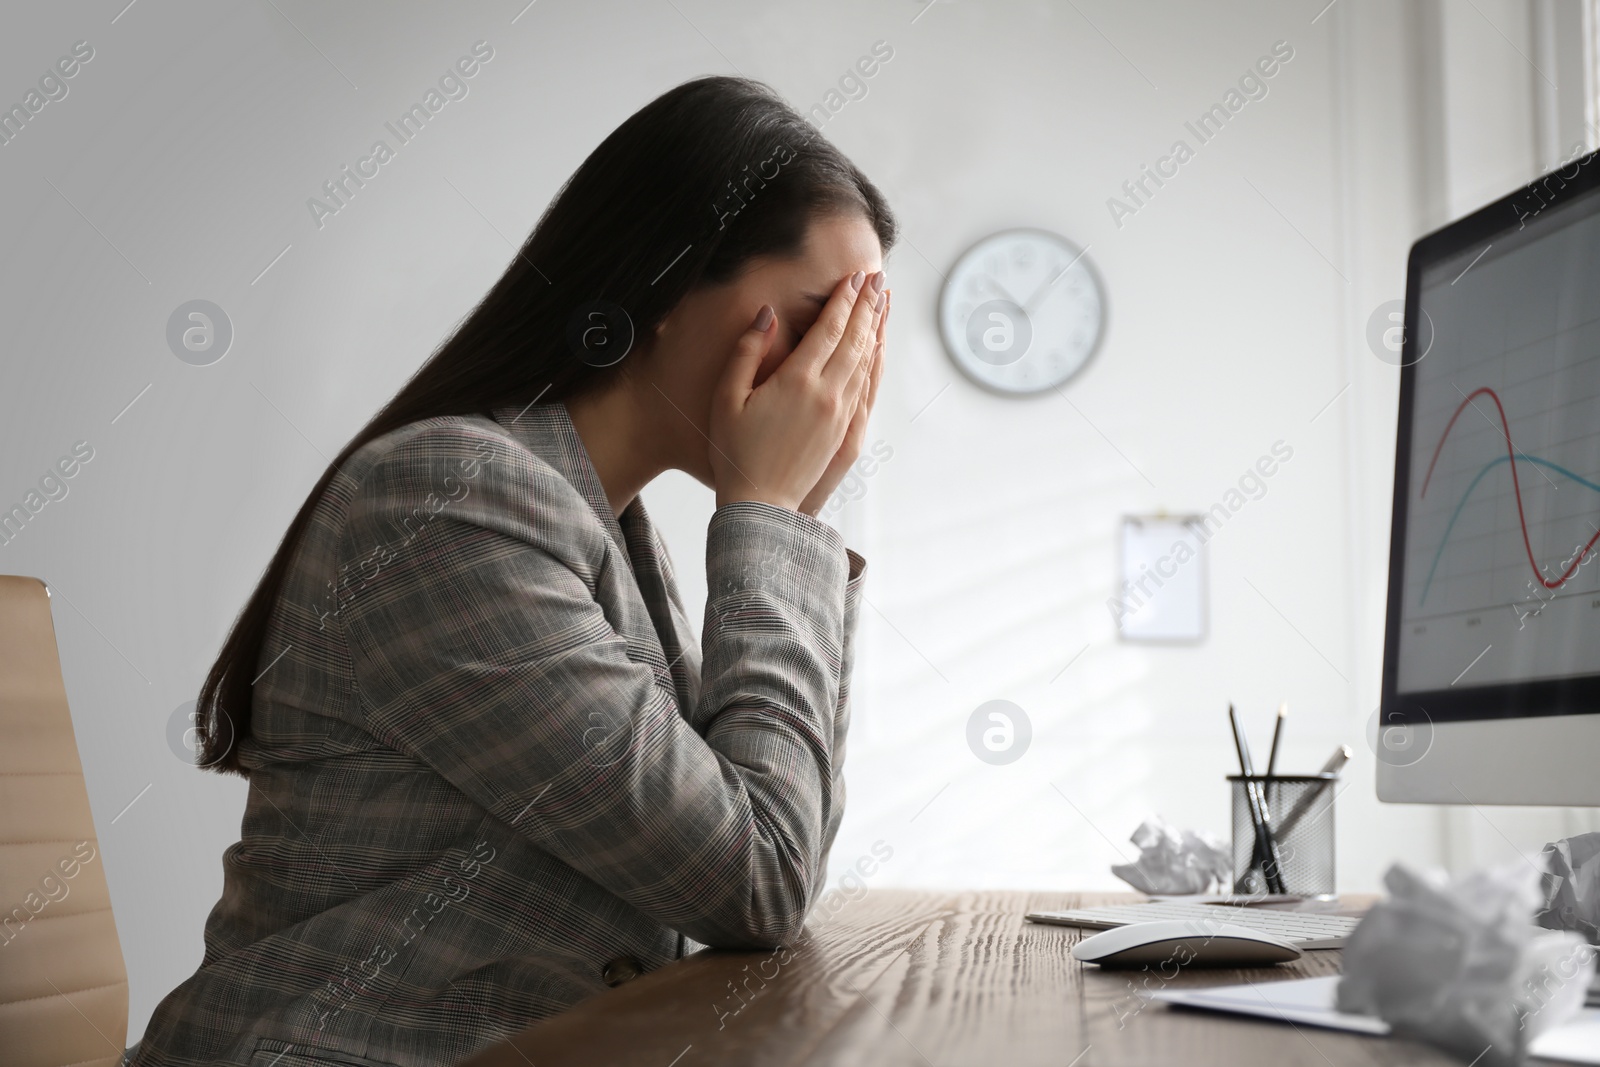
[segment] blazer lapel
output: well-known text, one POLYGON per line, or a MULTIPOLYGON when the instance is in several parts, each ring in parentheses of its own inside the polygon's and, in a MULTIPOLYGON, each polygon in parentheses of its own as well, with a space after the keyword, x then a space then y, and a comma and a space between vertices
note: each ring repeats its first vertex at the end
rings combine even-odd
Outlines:
POLYGON ((687 721, 699 698, 701 659, 700 650, 681 600, 668 555, 640 497, 625 510, 620 521, 639 587, 667 659, 679 708, 687 721))
POLYGON ((513 405, 492 409, 492 416, 519 440, 548 463, 582 494, 622 555, 628 558, 622 530, 580 438, 563 404, 558 402, 519 409, 513 405))
POLYGON ((491 416, 517 439, 557 471, 580 492, 607 533, 631 580, 622 582, 625 603, 601 605, 629 646, 629 657, 654 669, 656 685, 675 697, 681 712, 686 719, 698 700, 700 659, 698 647, 686 625, 686 619, 664 550, 640 500, 636 499, 618 521, 580 438, 563 404, 559 402, 522 408, 512 405, 492 409, 491 416))

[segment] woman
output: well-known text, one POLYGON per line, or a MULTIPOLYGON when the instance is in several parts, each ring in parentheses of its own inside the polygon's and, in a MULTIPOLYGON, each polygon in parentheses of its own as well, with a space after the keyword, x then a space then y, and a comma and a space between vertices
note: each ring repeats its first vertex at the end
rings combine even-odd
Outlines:
POLYGON ((774 947, 795 938, 821 885, 842 810, 851 641, 864 562, 815 516, 857 456, 880 380, 888 301, 880 266, 897 228, 883 197, 854 166, 760 82, 714 76, 679 85, 631 116, 588 157, 551 204, 508 269, 461 327, 335 459, 296 517, 201 689, 202 763, 250 780, 240 840, 224 853, 224 893, 207 920, 203 965, 157 1007, 133 1064, 440 1065, 701 946, 774 947), (717 492, 707 537, 708 603, 698 646, 639 491, 664 469, 685 470, 717 492))

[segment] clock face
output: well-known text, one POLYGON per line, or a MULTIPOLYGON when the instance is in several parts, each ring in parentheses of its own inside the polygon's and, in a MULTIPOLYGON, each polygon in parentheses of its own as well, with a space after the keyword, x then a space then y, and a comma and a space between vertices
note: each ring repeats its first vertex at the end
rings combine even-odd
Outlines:
POLYGON ((939 316, 942 339, 953 360, 967 375, 988 388, 1007 394, 1027 394, 1052 389, 1076 374, 1093 354, 1103 333, 1105 303, 1101 285, 1082 250, 1058 235, 1033 228, 994 233, 965 252, 950 271, 940 296, 939 316))

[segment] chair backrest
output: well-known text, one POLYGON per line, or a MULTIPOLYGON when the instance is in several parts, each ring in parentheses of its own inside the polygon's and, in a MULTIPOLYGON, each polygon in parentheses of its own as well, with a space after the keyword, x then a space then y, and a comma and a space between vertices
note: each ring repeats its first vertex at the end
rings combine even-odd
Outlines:
POLYGON ((0 1051, 5 1067, 86 1067, 119 1063, 127 1036, 128 996, 126 972, 62 678, 47 588, 38 578, 0 575, 0 1051))

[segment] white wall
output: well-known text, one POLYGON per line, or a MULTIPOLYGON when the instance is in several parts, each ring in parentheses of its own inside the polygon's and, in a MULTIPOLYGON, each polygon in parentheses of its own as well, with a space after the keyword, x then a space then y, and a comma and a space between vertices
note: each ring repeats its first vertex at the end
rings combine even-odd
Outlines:
MULTIPOLYGON (((0 556, 0 570, 49 579, 68 688, 132 981, 134 1038, 157 1000, 199 963, 202 921, 220 890, 220 851, 237 837, 242 783, 193 772, 168 748, 168 718, 196 690, 229 624, 326 459, 387 398, 491 283, 557 187, 607 131, 661 90, 700 73, 738 71, 765 79, 806 110, 879 38, 895 55, 825 129, 890 195, 906 234, 888 262, 896 297, 888 375, 872 432, 895 451, 840 522, 870 560, 849 757, 850 808, 833 857, 841 870, 881 837, 896 850, 873 884, 1113 888, 1108 869, 1145 813, 1226 833, 1229 700, 1264 746, 1271 708, 1291 704, 1283 766, 1310 769, 1340 742, 1357 749, 1338 808, 1341 885, 1371 890, 1393 856, 1465 865, 1511 848, 1472 813, 1377 806, 1363 727, 1376 705, 1396 373, 1365 349, 1366 316, 1402 290, 1405 251, 1413 237, 1537 172, 1529 10, 1509 0, 1404 7, 1371 0, 1302 3, 900 2, 810 4, 490 2, 430 6, 135 4, 12 13, 0 49, 10 99, 80 38, 96 56, 1 156, 0 307, 9 337, 0 407, 0 501, 10 506, 74 440, 89 440, 96 457, 0 556), (933 317, 943 272, 977 238, 1019 224, 1046 227, 1085 245, 1108 287, 1110 322, 1102 352, 1063 395, 1005 401, 971 387, 942 354, 933 317), (1196 649, 1153 649, 1117 643, 1108 609, 1122 512, 1208 508, 1279 438, 1295 455, 1211 542, 1211 637, 1196 649), (320 230, 304 203, 478 39, 496 53, 458 100, 320 230), (1115 225, 1105 203, 1280 39, 1295 58, 1136 215, 1115 225), (238 332, 228 357, 208 368, 179 363, 162 336, 170 311, 197 296, 223 305, 238 332), (1020 703, 1035 727, 1032 748, 1015 765, 989 767, 965 748, 967 715, 993 697, 1020 703)), ((670 476, 646 494, 668 533, 690 600, 703 601, 704 489, 670 476)), ((1488 813, 1525 850, 1580 821, 1549 812, 1488 813)))

